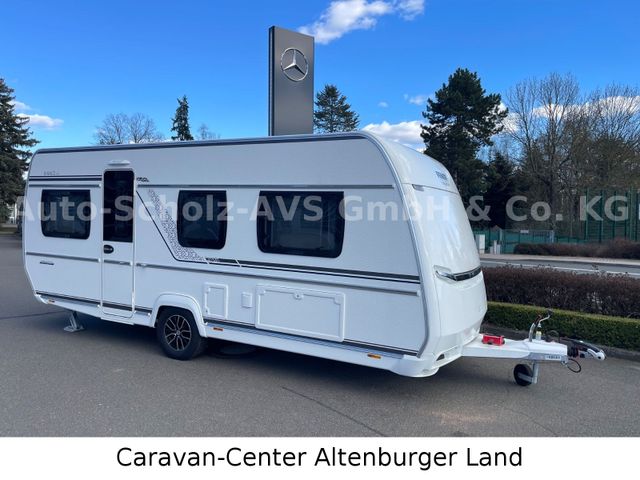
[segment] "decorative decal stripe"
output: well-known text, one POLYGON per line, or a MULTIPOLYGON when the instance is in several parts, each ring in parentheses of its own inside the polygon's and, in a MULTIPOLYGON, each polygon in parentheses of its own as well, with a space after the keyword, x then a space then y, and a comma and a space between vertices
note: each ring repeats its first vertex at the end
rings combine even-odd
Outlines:
POLYGON ((256 328, 254 325, 226 320, 222 320, 204 317, 205 323, 209 326, 219 326, 255 334, 271 336, 296 341, 316 344, 336 348, 346 348, 351 350, 356 349, 363 352, 370 353, 374 353, 378 352, 383 354, 396 356, 409 355, 416 356, 418 352, 414 350, 405 349, 388 346, 377 345, 349 340, 341 342, 337 342, 309 337, 265 330, 256 328))
MULTIPOLYGON (((35 291, 36 294, 44 297, 66 301, 86 304, 97 307, 100 307, 100 300, 65 295, 39 291, 35 291)), ((132 306, 116 303, 111 303, 105 302, 101 304, 103 307, 127 310, 131 310, 132 306)), ((135 311, 138 312, 148 314, 152 313, 152 308, 139 306, 135 305, 135 311)))
MULTIPOLYGON (((418 295, 418 290, 405 290, 383 287, 384 286, 377 287, 349 284, 338 281, 327 281, 312 279, 299 279, 278 275, 272 275, 256 273, 248 270, 249 267, 233 272, 229 271, 211 270, 201 268, 182 266, 161 265, 138 262, 137 267, 163 270, 184 271, 227 276, 251 277, 255 278, 276 280, 317 285, 322 285, 332 287, 340 287, 359 290, 414 296, 418 295)), ((378 278, 373 278, 373 280, 383 280, 378 278)), ((363 277, 351 277, 354 278, 365 278, 363 277)))
POLYGON ((413 275, 390 273, 366 271, 342 269, 338 269, 323 267, 297 265, 281 264, 251 261, 237 260, 236 262, 241 266, 247 266, 252 267, 295 271, 307 273, 322 273, 338 275, 364 277, 370 279, 388 279, 394 281, 402 281, 419 283, 420 280, 418 276, 413 275))
POLYGON ((148 184, 139 184, 137 188, 165 188, 188 189, 230 189, 234 188, 257 189, 322 189, 335 190, 374 189, 394 189, 394 185, 368 185, 364 184, 338 185, 324 184, 320 185, 298 184, 284 184, 280 185, 262 184, 148 184))
POLYGON ((106 302, 102 302, 102 307, 104 308, 108 308, 121 310, 132 311, 133 307, 132 305, 128 305, 117 303, 106 302))
POLYGON ((28 182, 35 181, 49 182, 62 181, 91 181, 102 180, 102 176, 98 175, 72 175, 66 176, 32 176, 28 177, 28 182))
POLYGON ((96 188, 100 187, 100 183, 84 183, 84 180, 83 183, 77 182, 79 183, 57 183, 53 184, 51 183, 29 183, 29 187, 48 187, 63 188, 68 189, 81 188, 85 189, 90 188, 96 188))
POLYGON ((176 260, 200 263, 206 263, 205 257, 200 256, 195 250, 185 247, 179 244, 176 224, 168 211, 157 194, 154 189, 148 189, 148 193, 153 206, 153 212, 149 212, 153 222, 157 226, 156 219, 159 223, 162 231, 158 230, 176 260))
POLYGON ((53 258, 65 259, 82 261, 95 262, 97 263, 101 261, 99 258, 85 257, 67 255, 36 252, 29 251, 25 253, 25 255, 32 256, 40 256, 44 257, 53 258))
POLYGON ((45 292, 39 291, 34 292, 38 295, 54 299, 57 299, 66 301, 70 301, 87 304, 91 304, 93 306, 99 306, 100 300, 85 298, 81 297, 69 296, 61 294, 56 294, 45 292))

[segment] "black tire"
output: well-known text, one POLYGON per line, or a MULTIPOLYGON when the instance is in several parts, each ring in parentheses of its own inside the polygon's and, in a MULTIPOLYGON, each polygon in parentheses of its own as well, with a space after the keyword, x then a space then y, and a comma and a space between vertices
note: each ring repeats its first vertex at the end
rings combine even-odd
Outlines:
POLYGON ((525 387, 531 385, 532 383, 531 381, 520 377, 520 374, 525 375, 529 377, 533 377, 533 373, 532 368, 525 364, 517 364, 513 370, 515 382, 519 385, 525 387))
POLYGON ((156 336, 164 352, 168 357, 179 360, 189 360, 201 354, 206 348, 206 339, 199 336, 197 325, 191 313, 187 310, 172 307, 163 309, 156 322, 156 336))

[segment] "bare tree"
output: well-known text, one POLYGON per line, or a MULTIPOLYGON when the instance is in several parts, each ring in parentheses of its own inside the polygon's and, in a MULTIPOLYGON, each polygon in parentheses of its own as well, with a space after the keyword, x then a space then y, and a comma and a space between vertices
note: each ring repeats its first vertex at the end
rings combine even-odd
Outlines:
POLYGON ((139 143, 146 143, 160 141, 163 139, 163 135, 158 131, 153 120, 149 117, 141 113, 136 113, 130 116, 123 113, 107 115, 100 126, 98 126, 95 135, 96 143, 101 145, 139 143))
POLYGON ((219 139, 220 135, 216 133, 211 131, 208 126, 204 123, 203 123, 198 127, 197 132, 197 139, 200 140, 212 140, 219 139))
POLYGON ((510 112, 508 135, 518 144, 521 171, 529 179, 532 186, 530 193, 537 194, 550 205, 552 214, 549 223, 550 228, 556 229, 556 213, 563 213, 565 219, 570 219, 577 212, 578 198, 587 188, 618 190, 637 187, 640 180, 640 89, 626 86, 612 85, 584 97, 580 95, 578 84, 572 76, 552 74, 541 80, 529 80, 518 84, 506 95, 510 112))
POLYGON ((598 90, 592 93, 589 100, 590 109, 597 118, 596 127, 598 134, 609 138, 615 138, 630 142, 636 148, 640 147, 640 88, 613 84, 608 86, 603 90, 598 90))
MULTIPOLYGON (((520 146, 522 167, 542 189, 542 193, 549 204, 552 212, 558 212, 560 191, 573 182, 565 174, 571 170, 567 168, 572 158, 570 127, 579 109, 575 108, 580 104, 580 95, 578 83, 573 76, 553 73, 541 80, 532 79, 519 83, 509 91, 506 98, 511 117, 512 127, 507 131, 520 146)), ((550 217, 550 227, 555 230, 556 220, 555 214, 550 217)))
POLYGON ((129 137, 131 143, 146 143, 159 141, 163 139, 162 134, 156 129, 155 122, 149 117, 140 113, 136 113, 129 117, 129 137))
POLYGON ((590 141, 586 144, 590 147, 586 157, 588 170, 591 176, 590 183, 596 182, 613 187, 626 187, 636 184, 640 178, 640 165, 638 161, 640 157, 640 90, 627 86, 611 85, 602 90, 597 90, 590 97, 585 107, 585 114, 590 120, 590 141))
POLYGON ((96 143, 101 145, 118 144, 128 143, 128 128, 127 130, 128 117, 122 113, 117 114, 110 114, 105 117, 101 125, 97 127, 95 135, 96 143))

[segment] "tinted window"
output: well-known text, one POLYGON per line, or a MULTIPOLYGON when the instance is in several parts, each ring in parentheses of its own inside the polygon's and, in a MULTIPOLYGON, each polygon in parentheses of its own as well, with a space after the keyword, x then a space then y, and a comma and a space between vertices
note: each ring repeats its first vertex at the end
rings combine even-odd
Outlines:
POLYGON ((90 190, 43 190, 41 198, 41 226, 43 235, 47 237, 53 237, 79 239, 87 239, 90 234, 91 218, 90 190))
POLYGON ((266 192, 262 191, 260 195, 257 222, 257 236, 259 248, 262 252, 335 258, 339 256, 342 249, 344 233, 344 218, 340 211, 340 206, 344 196, 342 192, 266 192))
POLYGON ((179 244, 188 247, 212 249, 220 249, 224 247, 226 238, 226 191, 180 191, 178 199, 178 219, 177 223, 179 244))
POLYGON ((132 242, 133 238, 133 177, 134 175, 132 171, 106 171, 104 175, 104 201, 103 224, 103 241, 132 242))

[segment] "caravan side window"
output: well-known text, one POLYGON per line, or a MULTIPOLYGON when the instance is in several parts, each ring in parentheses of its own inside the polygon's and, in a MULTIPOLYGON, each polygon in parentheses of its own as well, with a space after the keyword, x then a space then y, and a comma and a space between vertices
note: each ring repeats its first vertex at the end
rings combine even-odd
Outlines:
POLYGON ((177 221, 178 239, 180 245, 187 247, 214 249, 223 249, 226 239, 226 191, 195 191, 187 190, 179 192, 177 221))
POLYGON ((86 239, 90 236, 91 216, 90 190, 43 190, 41 197, 41 227, 43 235, 47 237, 78 239, 86 239))
POLYGON ((134 212, 133 207, 134 185, 134 175, 133 171, 127 170, 111 170, 104 172, 103 223, 103 240, 108 241, 129 243, 133 243, 133 226, 134 212))
POLYGON ((282 191, 261 191, 258 205, 257 228, 257 239, 260 250, 267 253, 273 253, 334 258, 338 257, 342 251, 345 221, 340 209, 344 196, 343 192, 304 192, 282 191))

